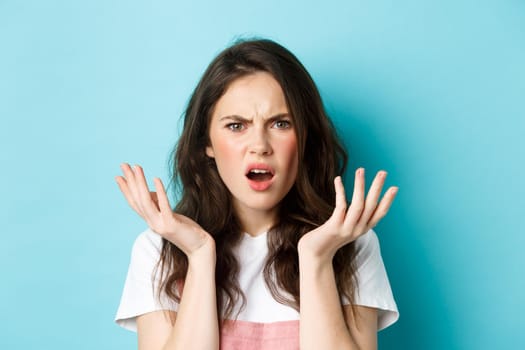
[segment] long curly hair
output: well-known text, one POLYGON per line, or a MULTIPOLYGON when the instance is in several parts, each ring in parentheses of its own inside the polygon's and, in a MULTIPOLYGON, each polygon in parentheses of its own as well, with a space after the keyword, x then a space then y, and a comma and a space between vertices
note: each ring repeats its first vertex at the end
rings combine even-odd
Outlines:
MULTIPOLYGON (((217 252, 216 271, 216 286, 218 313, 223 319, 232 318, 236 303, 245 306, 246 299, 240 288, 237 278, 241 267, 232 250, 242 237, 240 224, 232 205, 231 195, 220 177, 214 160, 206 155, 205 150, 209 143, 209 125, 215 104, 234 80, 261 71, 271 74, 282 88, 297 136, 299 165, 296 181, 280 204, 278 221, 268 232, 269 255, 263 272, 265 281, 273 297, 279 302, 299 310, 300 301, 298 252, 297 245, 300 238, 306 233, 323 224, 332 214, 335 202, 334 178, 344 173, 348 157, 326 113, 318 90, 312 78, 297 58, 288 50, 276 42, 266 39, 240 40, 223 51, 211 62, 194 91, 185 110, 183 131, 171 157, 173 173, 172 180, 180 199, 174 210, 194 220, 215 239, 217 252)), ((186 255, 172 243, 164 239, 158 266, 161 272, 159 294, 161 290, 171 299, 180 302, 180 288, 188 270, 188 261, 186 255)), ((350 243, 338 250, 333 259, 333 264, 338 292, 352 303, 356 285, 354 256, 355 252, 354 244, 350 243)))

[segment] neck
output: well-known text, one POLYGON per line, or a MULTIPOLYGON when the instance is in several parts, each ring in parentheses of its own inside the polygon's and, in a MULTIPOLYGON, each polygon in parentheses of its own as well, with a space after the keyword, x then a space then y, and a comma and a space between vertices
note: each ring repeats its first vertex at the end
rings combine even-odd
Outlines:
POLYGON ((236 208, 236 213, 240 223, 242 230, 247 233, 251 236, 257 236, 267 231, 276 223, 278 214, 278 208, 273 208, 269 210, 258 210, 247 208, 236 208))

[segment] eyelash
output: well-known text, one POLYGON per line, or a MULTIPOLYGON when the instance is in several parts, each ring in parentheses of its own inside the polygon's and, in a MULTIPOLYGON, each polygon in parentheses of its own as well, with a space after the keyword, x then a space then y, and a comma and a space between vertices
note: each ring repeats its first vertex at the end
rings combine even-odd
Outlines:
POLYGON ((244 127, 244 125, 242 123, 238 122, 234 122, 226 125, 227 128, 232 131, 236 132, 241 131, 244 127))
MULTIPOLYGON (((272 124, 272 128, 274 126, 278 129, 287 129, 291 128, 292 125, 290 120, 277 120, 272 124), (285 124, 284 126, 281 124, 285 124)), ((226 128, 234 132, 236 132, 240 131, 244 129, 244 125, 240 122, 234 122, 226 124, 226 128)))
POLYGON ((278 129, 287 129, 291 128, 292 125, 290 120, 278 120, 276 121, 275 121, 273 125, 277 126, 277 124, 284 123, 287 125, 283 127, 278 127, 278 129))

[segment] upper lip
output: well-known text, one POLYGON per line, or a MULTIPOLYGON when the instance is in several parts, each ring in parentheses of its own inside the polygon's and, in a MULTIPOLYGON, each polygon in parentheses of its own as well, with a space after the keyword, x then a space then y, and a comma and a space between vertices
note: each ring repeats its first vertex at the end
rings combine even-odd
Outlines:
POLYGON ((263 163, 252 163, 248 165, 245 172, 246 175, 251 171, 255 169, 264 170, 268 171, 273 177, 274 173, 275 173, 273 168, 267 164, 263 163))

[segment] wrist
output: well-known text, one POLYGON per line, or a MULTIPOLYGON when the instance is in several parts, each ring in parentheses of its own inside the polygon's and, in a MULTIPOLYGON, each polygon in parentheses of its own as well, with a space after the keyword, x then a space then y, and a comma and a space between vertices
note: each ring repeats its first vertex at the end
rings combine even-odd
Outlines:
POLYGON ((304 249, 298 251, 299 261, 299 265, 300 269, 305 268, 321 269, 327 266, 332 267, 333 254, 320 254, 304 249))
POLYGON ((187 255, 188 259, 188 263, 189 267, 200 269, 203 268, 207 268, 211 267, 215 268, 216 262, 216 250, 215 243, 213 239, 209 239, 209 240, 193 252, 191 254, 187 255))
POLYGON ((333 258, 335 256, 335 252, 330 251, 325 249, 320 251, 317 249, 311 249, 308 244, 304 244, 301 240, 298 245, 298 249, 299 263, 306 263, 319 265, 326 264, 332 264, 333 258))

